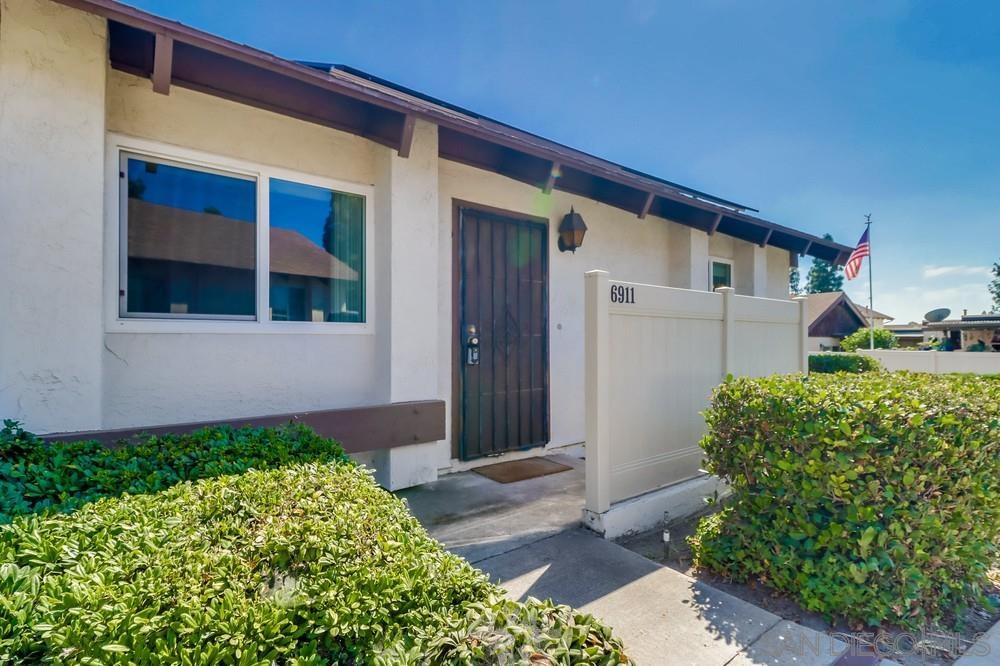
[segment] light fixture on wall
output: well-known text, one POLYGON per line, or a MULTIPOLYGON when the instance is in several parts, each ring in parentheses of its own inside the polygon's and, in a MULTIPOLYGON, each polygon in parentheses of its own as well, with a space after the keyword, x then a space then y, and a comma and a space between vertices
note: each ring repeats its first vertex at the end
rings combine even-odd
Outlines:
POLYGON ((571 211, 563 217, 558 229, 558 249, 563 252, 568 251, 575 252, 582 244, 587 228, 581 215, 576 213, 571 206, 571 211))

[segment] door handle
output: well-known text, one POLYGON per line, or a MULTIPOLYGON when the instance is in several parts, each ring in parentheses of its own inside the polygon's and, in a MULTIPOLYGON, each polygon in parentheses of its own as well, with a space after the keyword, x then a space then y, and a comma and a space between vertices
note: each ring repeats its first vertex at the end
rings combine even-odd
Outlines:
POLYGON ((479 365, 480 359, 480 341, 476 325, 472 323, 466 327, 466 336, 465 340, 466 354, 466 365, 473 366, 479 365))

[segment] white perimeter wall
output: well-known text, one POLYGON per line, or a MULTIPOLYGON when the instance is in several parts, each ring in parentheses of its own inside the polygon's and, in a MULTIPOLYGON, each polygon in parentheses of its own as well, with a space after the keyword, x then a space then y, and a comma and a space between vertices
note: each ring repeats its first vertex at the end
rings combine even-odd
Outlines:
POLYGON ((952 352, 881 350, 859 350, 860 353, 874 357, 888 370, 893 371, 907 370, 917 372, 944 373, 1000 374, 1000 353, 990 352, 970 352, 956 351, 952 352))
POLYGON ((736 295, 730 287, 714 293, 611 280, 603 270, 587 273, 586 330, 587 469, 587 510, 597 516, 610 511, 613 505, 699 475, 702 453, 698 443, 704 431, 703 410, 709 405, 710 392, 729 374, 746 377, 807 371, 807 358, 804 298, 797 302, 736 295))

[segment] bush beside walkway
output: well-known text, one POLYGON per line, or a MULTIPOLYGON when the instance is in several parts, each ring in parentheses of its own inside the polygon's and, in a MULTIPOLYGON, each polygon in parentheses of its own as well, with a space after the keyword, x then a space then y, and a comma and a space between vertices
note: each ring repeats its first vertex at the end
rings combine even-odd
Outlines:
POLYGON ((206 459, 189 446, 179 458, 153 447, 162 464, 137 463, 144 473, 134 476, 129 456, 112 456, 117 465, 89 446, 65 447, 66 451, 84 451, 91 462, 73 487, 89 500, 108 493, 102 500, 80 502, 72 494, 25 497, 37 491, 11 472, 19 459, 52 460, 61 449, 21 434, 17 447, 9 436, 2 451, 0 481, 5 500, 15 507, 35 506, 36 512, 18 515, 0 529, 0 663, 175 663, 181 654, 187 663, 270 664, 370 663, 375 664, 436 663, 628 663, 621 646, 604 624, 569 608, 531 600, 524 604, 510 601, 485 576, 429 538, 402 502, 378 487, 367 470, 345 461, 338 446, 301 428, 250 431, 210 430, 190 436, 208 446, 230 447, 234 437, 259 452, 269 443, 285 453, 247 457, 240 473, 212 477, 207 464, 196 466, 205 473, 191 473, 192 458, 206 459), (144 475, 162 478, 209 477, 175 483, 164 490, 131 494, 136 487, 145 487, 144 475), (289 444, 298 437, 310 445, 289 444), (51 450, 15 450, 19 446, 51 450), (320 463, 303 459, 315 454, 320 463))
POLYGON ((1000 380, 964 375, 923 375, 907 373, 842 374, 731 379, 717 389, 706 417, 708 433, 702 442, 709 471, 728 479, 734 492, 727 509, 704 520, 692 541, 695 563, 741 582, 754 577, 794 596, 807 609, 874 625, 887 621, 914 628, 928 621, 946 621, 980 593, 987 572, 996 561, 1000 536, 1000 380))

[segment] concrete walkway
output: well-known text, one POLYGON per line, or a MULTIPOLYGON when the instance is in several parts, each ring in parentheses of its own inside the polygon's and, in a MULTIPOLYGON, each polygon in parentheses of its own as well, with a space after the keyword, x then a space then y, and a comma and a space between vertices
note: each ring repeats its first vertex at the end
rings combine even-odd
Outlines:
POLYGON ((399 493, 431 535, 484 571, 515 599, 550 598, 594 615, 612 626, 637 664, 717 666, 832 666, 847 647, 823 634, 791 622, 645 558, 579 527, 583 498, 583 461, 563 455, 551 458, 574 467, 568 472, 502 485, 472 472, 449 475, 434 483, 399 493))

